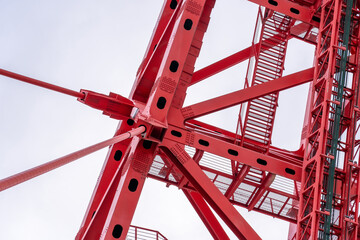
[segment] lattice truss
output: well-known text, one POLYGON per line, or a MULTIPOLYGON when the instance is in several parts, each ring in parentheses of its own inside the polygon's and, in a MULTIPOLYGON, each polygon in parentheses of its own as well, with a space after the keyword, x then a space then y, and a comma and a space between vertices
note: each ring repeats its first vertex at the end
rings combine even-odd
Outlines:
POLYGON ((233 206, 237 206, 286 221, 290 223, 289 239, 358 239, 359 171, 358 163, 359 153, 359 60, 359 2, 335 0, 322 1, 306 0, 289 1, 283 0, 250 0, 259 6, 252 43, 246 48, 201 69, 195 68, 215 4, 215 0, 165 0, 144 57, 137 72, 135 82, 128 99, 114 92, 107 95, 83 89, 77 92, 1 69, 0 74, 12 78, 40 86, 75 97, 82 103, 99 110, 109 117, 120 121, 114 137, 74 153, 4 179, 0 181, 1 191, 73 161, 102 148, 110 146, 107 156, 76 239, 167 239, 159 232, 130 225, 146 179, 151 178, 181 189, 207 228, 214 239, 230 239, 213 212, 218 215, 238 239, 259 239, 261 238, 233 206), (298 150, 293 151, 274 146, 272 140, 280 92, 308 83, 310 87, 305 116, 300 112, 298 118, 305 118, 298 150), (188 88, 207 81, 211 77, 240 63, 247 63, 242 89, 195 103, 186 103, 188 88), (314 68, 300 69, 291 74, 283 74, 288 44, 293 38, 315 47, 314 68), (232 117, 237 119, 232 131, 206 122, 204 116, 212 116, 235 106, 239 113, 232 117))

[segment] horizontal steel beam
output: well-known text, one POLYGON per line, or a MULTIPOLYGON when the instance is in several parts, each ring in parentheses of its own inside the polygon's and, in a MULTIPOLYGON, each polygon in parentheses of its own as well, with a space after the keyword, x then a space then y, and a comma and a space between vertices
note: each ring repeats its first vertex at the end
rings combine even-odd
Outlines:
MULTIPOLYGON (((255 55, 259 50, 260 45, 261 44, 257 43, 253 45, 237 52, 216 62, 194 72, 191 81, 189 85, 193 85, 205 79, 225 70, 238 64, 250 58, 255 56, 255 55)), ((304 23, 300 23, 291 27, 291 33, 294 34, 289 36, 289 40, 290 39, 307 31, 310 25, 304 23)), ((278 34, 266 40, 267 42, 271 43, 271 41, 274 37, 275 39, 281 34, 278 34)), ((263 49, 269 49, 271 45, 267 46, 262 46, 263 49)))
POLYGON ((249 0, 249 1, 265 7, 278 12, 282 13, 295 19, 298 20, 305 22, 317 27, 319 26, 320 19, 318 18, 313 17, 313 16, 315 12, 313 8, 311 7, 300 5, 294 2, 293 2, 286 0, 249 0))
POLYGON ((195 118, 228 108, 250 100, 276 92, 297 86, 310 81, 314 78, 313 77, 314 68, 310 68, 305 70, 276 79, 268 82, 243 89, 221 96, 214 98, 195 104, 182 108, 181 111, 185 119, 186 120, 195 118))
POLYGON ((186 130, 170 125, 163 139, 165 139, 180 143, 198 149, 229 159, 240 162, 255 168, 273 173, 297 181, 301 181, 301 176, 302 166, 301 162, 288 161, 271 156, 248 149, 230 142, 225 141, 205 134, 189 130, 186 130))

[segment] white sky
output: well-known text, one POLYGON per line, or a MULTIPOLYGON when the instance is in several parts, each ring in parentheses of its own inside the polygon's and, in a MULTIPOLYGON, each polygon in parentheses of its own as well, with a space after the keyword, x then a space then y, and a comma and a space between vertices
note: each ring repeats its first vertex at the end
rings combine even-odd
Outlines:
MULTIPOLYGON (((0 1, 0 68, 12 71, 75 90, 87 89, 107 94, 111 91, 128 97, 138 67, 145 51, 163 1, 144 1, 86 0, 70 1, 40 0, 0 1)), ((73 98, 2 77, 0 77, 0 179, 51 160, 108 138, 114 134, 118 122, 80 103, 73 98)), ((60 239, 73 239, 80 225, 107 151, 102 150, 67 166, 0 193, 0 239, 8 240, 27 239, 31 240, 60 239)), ((180 190, 175 187, 166 188, 165 184, 148 179, 146 183, 133 220, 134 225, 158 230, 171 240, 190 239, 211 239, 210 235, 180 190)), ((217 1, 197 65, 198 69, 250 45, 258 7, 244 0, 217 1)), ((281 93, 273 141, 274 145, 292 150, 298 149, 307 91, 306 85, 281 93)), ((247 62, 189 88, 186 105, 237 90, 242 88, 247 62)), ((263 239, 286 239, 288 223, 239 208, 239 210, 263 239)), ((313 48, 295 40, 290 40, 285 75, 312 66, 313 48)), ((238 108, 232 108, 202 119, 214 125, 235 131, 238 108)))

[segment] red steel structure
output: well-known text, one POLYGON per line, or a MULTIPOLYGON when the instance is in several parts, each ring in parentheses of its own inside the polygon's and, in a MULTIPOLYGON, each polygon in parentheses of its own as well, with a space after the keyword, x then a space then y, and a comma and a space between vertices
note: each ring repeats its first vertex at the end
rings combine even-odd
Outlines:
POLYGON ((194 72, 194 66, 201 49, 203 38, 208 26, 215 0, 165 0, 163 7, 143 60, 140 66, 129 99, 111 92, 108 96, 87 90, 73 91, 0 69, 0 74, 76 97, 80 102, 100 110, 105 114, 120 121, 114 138, 51 162, 0 181, 0 191, 72 161, 101 147, 111 146, 76 239, 148 239, 167 239, 158 232, 130 226, 145 180, 149 177, 180 188, 196 211, 214 239, 230 239, 209 207, 216 213, 239 239, 261 239, 257 233, 235 209, 235 205, 290 222, 289 239, 358 239, 360 189, 359 184, 359 102, 360 57, 359 38, 360 2, 351 0, 267 0, 250 0, 260 6, 252 46, 194 72), (271 142, 277 107, 279 92, 306 83, 310 83, 309 95, 299 151, 291 151, 273 146, 271 142), (249 61, 243 89, 184 107, 187 88, 246 60, 249 61), (283 72, 288 42, 292 37, 316 46, 314 66, 283 77, 283 72), (230 132, 195 119, 236 105, 240 106, 236 132, 230 132))

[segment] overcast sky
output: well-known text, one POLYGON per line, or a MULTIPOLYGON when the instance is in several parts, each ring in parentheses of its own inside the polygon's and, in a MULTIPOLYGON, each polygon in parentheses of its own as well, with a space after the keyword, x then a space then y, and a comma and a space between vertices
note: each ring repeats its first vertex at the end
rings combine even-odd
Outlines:
MULTIPOLYGON (((52 0, 12 1, 0 0, 0 68, 9 70, 78 91, 82 88, 107 94, 111 91, 128 97, 138 67, 144 54, 163 1, 68 0, 58 1, 52 0)), ((81 104, 74 98, 6 78, 0 76, 0 179, 112 137, 118 122, 103 115, 98 111, 81 104)), ((0 239, 9 240, 25 239, 34 240, 56 240, 73 239, 77 233, 107 152, 105 149, 52 172, 0 193, 0 239)), ((211 239, 210 235, 180 190, 175 187, 166 188, 165 184, 148 179, 143 190, 132 224, 158 230, 171 240, 194 239, 211 239)), ((242 0, 217 1, 196 68, 200 68, 246 47, 250 46, 258 8, 255 4, 242 0)), ((273 140, 273 145, 295 151, 299 144, 307 91, 307 86, 302 86, 281 93, 273 140)), ((243 85, 247 62, 189 88, 186 105, 240 89, 243 85)), ((286 239, 288 226, 286 222, 238 208, 243 215, 263 239, 286 239)), ((296 40, 290 40, 285 75, 312 66, 313 48, 296 40)), ((201 119, 207 122, 235 132, 238 110, 238 106, 201 119)))

